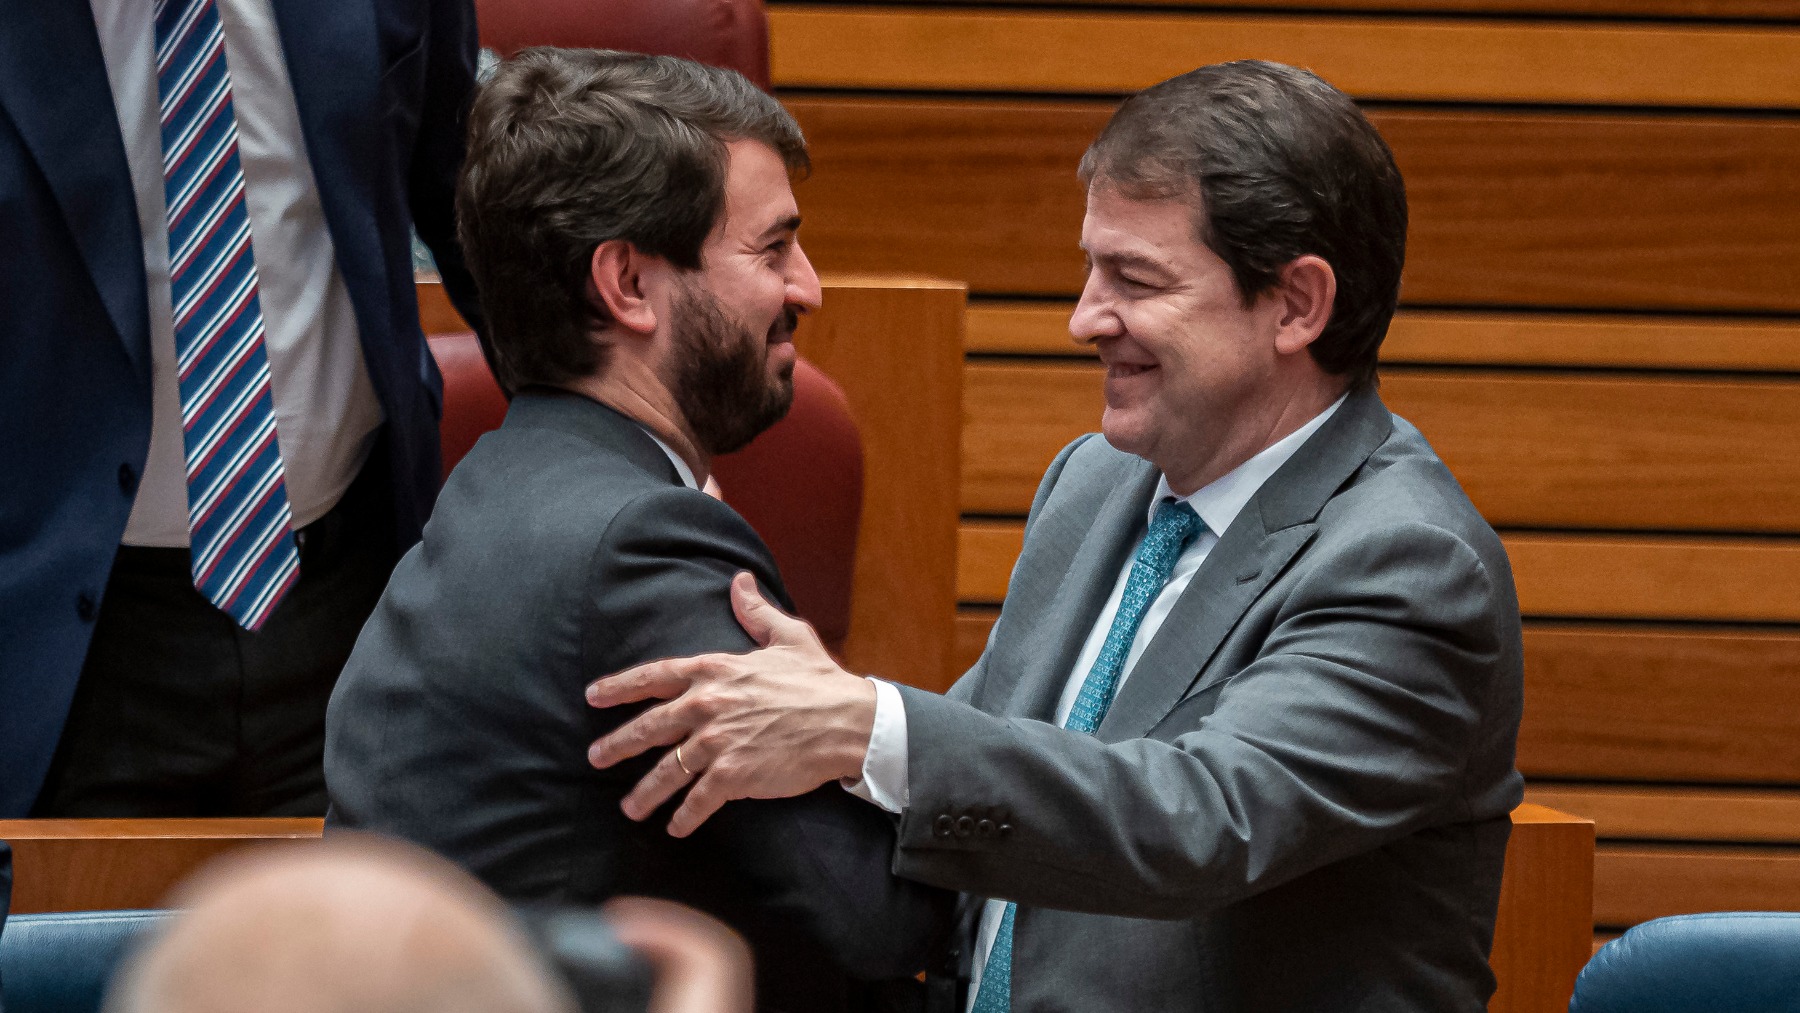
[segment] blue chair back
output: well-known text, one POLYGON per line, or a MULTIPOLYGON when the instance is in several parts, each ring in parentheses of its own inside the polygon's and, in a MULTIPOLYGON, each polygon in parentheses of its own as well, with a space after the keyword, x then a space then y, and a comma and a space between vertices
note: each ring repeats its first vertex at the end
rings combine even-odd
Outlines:
POLYGON ((1800 912, 1732 912, 1673 916, 1642 923, 1601 948, 1580 973, 1569 1009, 1576 1013, 1800 1013, 1800 912))
POLYGON ((99 1013, 107 984, 130 946, 169 917, 168 912, 155 909, 12 915, 0 931, 0 977, 5 1013, 99 1013))

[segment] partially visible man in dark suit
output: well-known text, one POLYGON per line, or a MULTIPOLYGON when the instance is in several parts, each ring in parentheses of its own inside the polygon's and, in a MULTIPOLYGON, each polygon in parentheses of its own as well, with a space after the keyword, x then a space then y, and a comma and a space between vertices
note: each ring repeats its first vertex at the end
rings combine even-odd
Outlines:
POLYGON ((1377 352, 1398 299, 1407 218, 1403 183, 1387 145, 1349 98, 1309 72, 1244 60, 1200 69, 1150 88, 1122 104, 1080 164, 1088 202, 1080 239, 1090 270, 1069 328, 1105 364, 1103 435, 1078 438, 1051 463, 1032 506, 1003 608, 980 660, 945 696, 864 680, 840 671, 801 622, 775 613, 741 580, 734 601, 766 651, 666 661, 596 683, 597 705, 674 696, 595 747, 604 765, 653 745, 679 744, 684 765, 662 758, 625 805, 638 818, 692 782, 671 827, 687 834, 728 798, 770 797, 840 778, 900 820, 896 874, 965 891, 979 901, 979 925, 962 946, 973 1013, 1082 1011, 1482 1013, 1496 985, 1488 963, 1511 811, 1523 793, 1513 756, 1523 697, 1520 616, 1504 548, 1418 431, 1385 407, 1376 393, 1377 352))
POLYGON ((809 165, 803 139, 788 113, 738 74, 672 58, 538 48, 502 64, 476 99, 458 205, 461 236, 482 294, 501 383, 518 391, 501 429, 482 438, 449 478, 421 543, 402 560, 354 651, 330 705, 326 754, 332 826, 376 831, 424 844, 460 863, 511 901, 590 902, 625 890, 677 899, 721 916, 751 940, 765 1008, 821 1011, 846 1006, 857 989, 848 978, 908 975, 918 969, 949 895, 889 877, 894 831, 886 816, 833 788, 795 799, 747 804, 686 842, 626 820, 617 808, 634 772, 597 772, 586 763, 586 744, 629 714, 588 709, 582 691, 599 674, 659 656, 751 648, 726 599, 733 573, 750 570, 776 601, 788 601, 769 551, 740 516, 701 491, 712 457, 741 447, 788 410, 797 318, 820 301, 820 284, 796 237, 800 220, 788 177, 809 165))
POLYGON ((439 381, 417 321, 408 227, 432 246, 449 291, 472 316, 474 294, 454 242, 452 199, 477 48, 471 0, 51 0, 0 5, 0 303, 7 315, 0 355, 0 817, 322 814, 325 803, 321 764, 324 707, 336 676, 397 555, 417 538, 438 486, 439 381))

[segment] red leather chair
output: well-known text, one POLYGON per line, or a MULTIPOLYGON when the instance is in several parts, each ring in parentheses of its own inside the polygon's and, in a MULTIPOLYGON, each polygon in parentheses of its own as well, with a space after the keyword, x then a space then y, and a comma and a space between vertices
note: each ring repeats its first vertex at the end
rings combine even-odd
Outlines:
MULTIPOLYGON (((789 415, 743 450, 714 460, 714 472, 725 499, 744 516, 769 545, 800 615, 813 624, 828 648, 840 655, 848 633, 862 492, 862 447, 842 389, 810 363, 800 359, 794 373, 795 399, 789 415)), ((758 0, 476 0, 483 45, 507 55, 532 44, 606 48, 681 56, 740 71, 767 91, 769 72, 766 12, 758 0)), ((472 333, 431 335, 430 345, 444 378, 444 413, 441 432, 445 476, 482 434, 500 425, 506 403, 472 333)))
POLYGON ((476 0, 481 44, 505 56, 532 45, 600 48, 678 56, 740 72, 765 90, 770 90, 769 54, 767 17, 761 0, 476 0))

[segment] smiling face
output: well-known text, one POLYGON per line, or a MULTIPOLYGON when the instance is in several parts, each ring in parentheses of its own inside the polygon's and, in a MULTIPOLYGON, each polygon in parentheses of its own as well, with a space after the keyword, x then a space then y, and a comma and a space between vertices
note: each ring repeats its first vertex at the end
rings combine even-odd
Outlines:
POLYGON ((799 215, 784 162, 774 150, 757 141, 730 142, 722 213, 701 249, 701 269, 680 276, 669 311, 670 338, 662 372, 697 446, 709 455, 735 451, 784 415, 791 401, 795 355, 791 340, 799 315, 819 306, 821 295, 818 278, 798 241, 799 215))
POLYGON ((1229 266, 1195 236, 1193 208, 1184 200, 1133 200, 1099 180, 1089 191, 1081 244, 1089 263, 1088 277, 1069 327, 1077 340, 1093 344, 1106 368, 1103 433, 1112 446, 1156 463, 1179 493, 1188 493, 1230 470, 1268 444, 1291 398, 1289 376, 1296 364, 1276 346, 1287 310, 1279 293, 1268 293, 1245 304, 1229 266))

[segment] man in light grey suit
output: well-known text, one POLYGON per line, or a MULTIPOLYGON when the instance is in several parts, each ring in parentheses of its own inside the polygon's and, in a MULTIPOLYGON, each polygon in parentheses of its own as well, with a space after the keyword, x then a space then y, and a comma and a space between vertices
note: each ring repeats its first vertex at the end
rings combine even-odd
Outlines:
POLYGON ((1488 962, 1509 820, 1523 788, 1513 760, 1522 697, 1521 626, 1503 546, 1414 427, 1389 413, 1375 392, 1376 353, 1396 304, 1407 227, 1403 184, 1386 145, 1349 99, 1311 74, 1274 64, 1245 62, 1205 67, 1126 101, 1085 156, 1087 281, 1070 328, 1106 365, 1104 439, 1083 437, 1056 457, 1035 499, 1004 607, 981 659, 945 697, 848 675, 831 663, 803 625, 778 613, 740 576, 733 606, 762 651, 650 663, 594 683, 590 703, 669 699, 594 745, 592 760, 606 766, 654 745, 681 743, 686 763, 658 762, 623 803, 635 819, 692 783, 669 829, 685 835, 729 799, 797 793, 833 778, 899 817, 894 873, 982 899, 966 965, 972 1010, 1481 1011, 1495 986, 1488 962))

